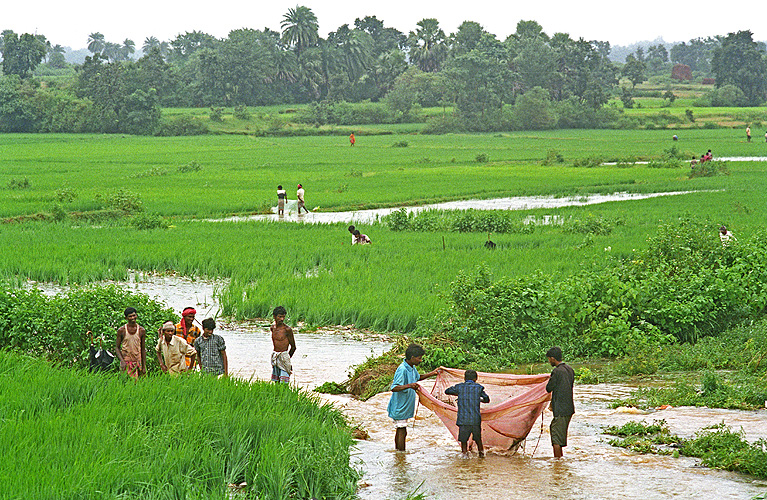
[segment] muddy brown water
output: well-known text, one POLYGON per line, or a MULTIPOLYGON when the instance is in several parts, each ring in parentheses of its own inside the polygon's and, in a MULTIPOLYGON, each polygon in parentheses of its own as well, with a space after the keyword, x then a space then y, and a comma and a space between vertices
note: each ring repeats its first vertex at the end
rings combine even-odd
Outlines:
MULTIPOLYGON (((415 421, 408 429, 407 452, 394 451, 394 430, 385 410, 391 393, 382 393, 365 402, 346 396, 321 395, 322 400, 332 402, 353 422, 367 430, 370 439, 357 442, 351 461, 364 473, 359 492, 360 499, 398 500, 417 490, 429 499, 460 500, 469 498, 534 500, 563 499, 583 500, 696 498, 717 499, 749 499, 767 492, 767 482, 740 474, 701 467, 698 460, 684 457, 641 455, 610 446, 601 428, 607 425, 620 425, 632 420, 649 423, 662 419, 667 422, 672 433, 685 437, 692 436, 703 427, 723 422, 735 429, 743 429, 747 440, 767 439, 767 410, 745 411, 682 407, 637 414, 609 408, 611 401, 629 394, 634 387, 616 384, 576 385, 576 414, 572 421, 564 459, 554 459, 549 440, 550 411, 544 413, 543 426, 537 422, 523 447, 515 454, 490 449, 487 458, 460 459, 458 445, 435 415, 420 406, 415 421)), ((327 381, 344 381, 352 366, 389 348, 390 342, 342 327, 311 333, 296 332, 297 351, 294 357, 294 383, 304 389, 311 389, 327 381)), ((246 379, 269 379, 271 343, 266 322, 246 324, 220 322, 218 332, 225 338, 231 374, 246 379)), ((198 319, 216 315, 218 308, 213 294, 223 283, 134 273, 130 282, 121 285, 155 298, 178 310, 190 305, 196 307, 198 319)), ((63 290, 57 287, 33 284, 52 294, 63 290)))

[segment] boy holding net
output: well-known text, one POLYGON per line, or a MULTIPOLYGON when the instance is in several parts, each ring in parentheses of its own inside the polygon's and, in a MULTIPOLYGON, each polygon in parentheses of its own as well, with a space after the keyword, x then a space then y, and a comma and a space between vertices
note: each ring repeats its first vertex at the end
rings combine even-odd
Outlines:
POLYGON ((476 371, 467 369, 464 373, 464 383, 455 385, 446 389, 444 394, 457 396, 457 419, 456 423, 459 429, 458 438, 461 445, 462 456, 468 459, 468 441, 470 436, 477 445, 479 457, 485 456, 481 435, 481 425, 480 402, 489 403, 490 399, 484 390, 484 387, 476 382, 478 376, 476 371))

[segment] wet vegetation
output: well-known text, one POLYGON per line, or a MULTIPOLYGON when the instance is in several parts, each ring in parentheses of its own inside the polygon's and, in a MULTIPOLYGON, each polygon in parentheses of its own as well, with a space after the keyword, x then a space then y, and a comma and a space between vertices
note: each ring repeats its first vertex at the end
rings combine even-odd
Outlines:
POLYGON ((665 421, 661 420, 648 424, 632 421, 620 426, 608 426, 603 429, 604 433, 619 437, 609 440, 609 444, 636 452, 700 458, 703 466, 745 473, 760 478, 767 478, 767 441, 761 439, 751 444, 746 440, 742 431, 734 431, 722 423, 702 429, 693 437, 685 439, 671 434, 665 421))

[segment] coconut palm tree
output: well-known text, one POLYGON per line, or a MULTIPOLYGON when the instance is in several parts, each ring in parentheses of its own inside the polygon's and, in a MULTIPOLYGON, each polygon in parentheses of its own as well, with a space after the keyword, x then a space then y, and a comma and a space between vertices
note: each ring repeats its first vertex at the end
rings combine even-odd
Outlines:
POLYGON ((131 55, 135 52, 135 42, 129 39, 125 39, 120 50, 121 60, 129 60, 131 55))
POLYGON ((87 48, 92 54, 100 53, 105 49, 106 44, 104 35, 99 32, 96 32, 89 35, 87 48))
POLYGON ((411 31, 408 38, 408 44, 410 48, 409 56, 411 61, 419 67, 422 71, 429 72, 435 72, 439 71, 448 54, 448 48, 445 42, 446 38, 444 31, 440 28, 437 19, 432 18, 423 19, 417 23, 418 29, 414 32, 411 31))
POLYGON ((316 16, 309 7, 302 6, 298 6, 294 9, 289 9, 287 14, 284 15, 281 24, 283 41, 286 45, 294 47, 296 52, 299 57, 306 49, 315 45, 319 39, 318 30, 318 21, 316 16))

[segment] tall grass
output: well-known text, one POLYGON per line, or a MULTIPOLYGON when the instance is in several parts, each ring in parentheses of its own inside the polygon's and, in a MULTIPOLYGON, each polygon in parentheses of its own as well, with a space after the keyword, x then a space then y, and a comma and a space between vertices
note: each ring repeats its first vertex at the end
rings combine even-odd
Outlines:
POLYGON ((349 464, 350 434, 341 413, 327 405, 322 405, 308 395, 280 385, 200 376, 172 378, 161 376, 147 378, 136 383, 126 383, 113 375, 94 375, 53 368, 40 361, 0 351, 0 413, 3 417, 0 438, 4 458, 0 466, 0 497, 10 499, 144 499, 231 498, 228 484, 247 482, 248 498, 354 498, 358 474, 349 464))

